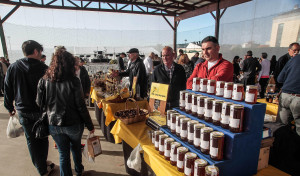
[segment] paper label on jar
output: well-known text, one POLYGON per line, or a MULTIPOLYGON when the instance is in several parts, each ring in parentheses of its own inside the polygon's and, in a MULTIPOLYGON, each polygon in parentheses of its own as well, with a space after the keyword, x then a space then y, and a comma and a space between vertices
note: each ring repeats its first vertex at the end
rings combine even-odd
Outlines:
POLYGON ((188 140, 193 140, 194 138, 194 133, 190 133, 189 131, 188 136, 188 140))
POLYGON ((230 118, 230 122, 229 126, 233 128, 239 128, 240 126, 240 119, 236 119, 230 118))
POLYGON ((183 168, 183 161, 180 161, 177 156, 177 167, 179 168, 183 168))
POLYGON ((155 141, 155 148, 159 148, 159 142, 157 141, 155 141))
POLYGON ((160 143, 159 147, 159 151, 162 151, 160 152, 164 151, 164 145, 161 145, 160 143))
POLYGON ((179 133, 180 135, 180 131, 181 129, 179 128, 181 127, 176 125, 176 133, 179 133))
POLYGON ((225 90, 224 93, 224 98, 231 98, 232 96, 232 90, 225 90))
POLYGON ((170 156, 171 154, 170 159, 172 161, 177 161, 177 154, 173 154, 175 153, 171 151, 171 152, 170 156))
POLYGON ((197 112, 198 108, 197 105, 192 105, 192 112, 197 112))
POLYGON ((191 110, 192 103, 186 103, 185 108, 187 110, 191 110))
POLYGON ((232 99, 235 100, 242 100, 242 92, 235 92, 237 91, 233 92, 232 99))
POLYGON ((188 168, 186 165, 184 169, 184 174, 186 175, 190 175, 191 173, 191 168, 188 168))
POLYGON ((192 89, 194 91, 199 91, 199 84, 198 86, 195 82, 195 85, 193 82, 192 89))
POLYGON ((209 141, 207 141, 201 140, 201 142, 200 147, 204 149, 209 149, 209 141))
POLYGON ((218 148, 212 147, 211 145, 210 150, 210 155, 214 157, 217 157, 218 155, 218 148))
POLYGON ((164 156, 169 157, 170 157, 170 150, 167 150, 165 146, 164 155, 164 156))
POLYGON ((198 105, 197 112, 199 114, 204 114, 204 107, 199 107, 198 105))
POLYGON ((196 138, 194 135, 194 146, 200 146, 200 138, 196 138))
POLYGON ((221 113, 219 112, 213 112, 212 117, 213 120, 220 121, 220 119, 221 113))
POLYGON ((214 93, 215 89, 215 86, 207 86, 208 88, 207 89, 207 93, 214 93))
POLYGON ((176 123, 171 123, 171 130, 176 130, 176 123))
POLYGON ((180 133, 180 137, 182 137, 186 138, 187 136, 187 130, 181 130, 180 133))
POLYGON ((255 96, 256 95, 252 93, 248 93, 247 91, 245 98, 245 101, 248 102, 254 102, 255 96))
POLYGON ((208 117, 212 117, 212 110, 210 109, 205 109, 205 111, 204 116, 208 117))
POLYGON ((205 92, 207 91, 207 86, 205 85, 206 86, 202 86, 204 85, 200 86, 200 91, 205 92))
POLYGON ((224 92, 224 88, 217 88, 216 91, 216 95, 221 96, 223 96, 224 92))
POLYGON ((180 100, 180 107, 184 107, 185 105, 185 100, 180 100))
POLYGON ((224 124, 229 124, 229 116, 227 116, 222 114, 221 117, 221 123, 224 124))

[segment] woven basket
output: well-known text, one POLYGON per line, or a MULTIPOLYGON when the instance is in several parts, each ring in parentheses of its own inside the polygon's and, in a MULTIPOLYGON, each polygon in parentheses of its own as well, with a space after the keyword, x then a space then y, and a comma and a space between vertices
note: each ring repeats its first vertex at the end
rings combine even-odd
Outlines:
POLYGON ((148 110, 144 109, 140 109, 137 105, 136 100, 135 100, 132 98, 128 98, 125 103, 125 110, 121 110, 116 112, 115 114, 115 118, 118 119, 120 119, 125 125, 130 124, 138 122, 143 121, 145 120, 147 115, 148 115, 148 110), (128 104, 129 100, 130 100, 135 103, 136 108, 128 109, 128 104))

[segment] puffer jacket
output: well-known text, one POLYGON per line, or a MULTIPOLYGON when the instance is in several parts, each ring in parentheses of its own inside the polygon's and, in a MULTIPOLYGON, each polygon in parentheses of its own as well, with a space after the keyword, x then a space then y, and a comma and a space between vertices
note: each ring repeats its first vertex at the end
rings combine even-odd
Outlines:
POLYGON ((38 106, 44 105, 43 106, 47 112, 49 124, 55 126, 69 126, 77 124, 84 123, 90 131, 94 129, 90 116, 85 103, 84 98, 82 87, 79 78, 73 76, 73 78, 59 82, 52 82, 49 80, 40 79, 37 92, 37 97, 36 101, 38 106))

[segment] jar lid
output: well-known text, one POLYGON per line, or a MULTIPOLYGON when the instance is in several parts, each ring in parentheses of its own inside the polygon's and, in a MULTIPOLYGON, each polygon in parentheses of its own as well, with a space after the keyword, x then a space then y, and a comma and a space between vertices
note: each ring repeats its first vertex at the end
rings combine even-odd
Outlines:
POLYGON ((202 99, 204 99, 208 97, 202 95, 198 95, 197 98, 202 99))
POLYGON ((204 101, 212 101, 216 99, 208 97, 204 99, 206 100, 204 101))
POLYGON ((181 143, 177 142, 171 142, 171 146, 177 146, 177 147, 181 146, 181 143))
POLYGON ((178 118, 185 118, 187 117, 183 115, 179 115, 178 118))
POLYGON ((197 155, 196 154, 191 152, 188 152, 185 154, 185 158, 188 159, 192 159, 197 157, 197 155))
POLYGON ((217 131, 213 131, 215 132, 211 132, 211 135, 214 137, 224 137, 224 133, 217 131))
POLYGON ((167 138, 165 138, 165 143, 171 143, 175 140, 173 138, 169 137, 167 138))
POLYGON ((196 159, 195 161, 195 165, 202 166, 202 167, 207 165, 208 163, 206 160, 202 159, 196 159))
POLYGON ((163 134, 164 132, 159 130, 158 131, 154 131, 154 134, 163 134))
POLYGON ((206 173, 211 175, 214 174, 218 174, 219 172, 219 168, 213 165, 210 165, 205 167, 205 171, 206 173))
POLYGON ((209 80, 206 78, 201 78, 203 79, 199 79, 202 80, 209 80))
POLYGON ((195 120, 191 120, 187 123, 192 124, 198 124, 199 122, 195 120))
POLYGON ((201 129, 205 132, 212 132, 213 130, 213 128, 209 127, 205 127, 201 129))
POLYGON ((246 88, 249 89, 247 88, 256 89, 259 88, 255 85, 247 85, 246 88))
POLYGON ((245 107, 242 105, 237 104, 233 104, 232 103, 231 108, 238 109, 243 109, 245 107))
POLYGON ((223 102, 223 106, 230 106, 234 104, 230 102, 223 102))
POLYGON ((239 83, 235 83, 234 86, 244 86, 244 84, 239 83))
POLYGON ((172 115, 176 115, 176 116, 181 114, 177 112, 174 113, 172 113, 172 115))
POLYGON ((207 125, 200 123, 198 123, 194 125, 194 128, 200 128, 200 129, 205 127, 207 125))
POLYGON ((225 83, 225 81, 217 81, 217 83, 225 83))
POLYGON ((178 147, 177 149, 177 153, 182 152, 187 152, 188 150, 188 148, 184 147, 178 147))
POLYGON ((217 82, 214 80, 208 80, 208 82, 217 82))
POLYGON ((212 101, 216 104, 220 104, 224 102, 223 100, 214 100, 212 101))
POLYGON ((233 85, 233 82, 225 82, 225 85, 233 85))
POLYGON ((182 118, 182 122, 187 123, 192 120, 189 118, 182 118))
POLYGON ((160 135, 159 136, 160 139, 162 139, 170 137, 166 134, 162 134, 160 135))

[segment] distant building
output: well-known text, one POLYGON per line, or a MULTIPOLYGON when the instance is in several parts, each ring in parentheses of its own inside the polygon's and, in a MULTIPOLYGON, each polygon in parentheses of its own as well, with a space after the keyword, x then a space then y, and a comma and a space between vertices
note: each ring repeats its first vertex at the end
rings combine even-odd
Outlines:
POLYGON ((188 56, 190 60, 192 56, 193 57, 196 52, 199 52, 201 56, 202 49, 201 48, 201 42, 192 42, 185 45, 186 44, 178 44, 177 46, 181 45, 180 46, 182 47, 178 47, 177 50, 177 54, 179 54, 179 49, 181 49, 185 52, 184 53, 188 55, 188 56))

